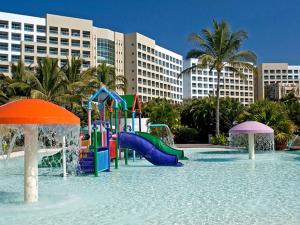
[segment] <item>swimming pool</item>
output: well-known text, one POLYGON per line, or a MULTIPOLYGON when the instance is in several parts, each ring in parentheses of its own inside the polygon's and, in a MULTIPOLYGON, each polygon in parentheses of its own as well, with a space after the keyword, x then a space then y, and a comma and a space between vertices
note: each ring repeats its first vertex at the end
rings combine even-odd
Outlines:
POLYGON ((23 204, 23 159, 13 159, 6 165, 0 161, 0 224, 44 225, 61 224, 191 224, 279 224, 292 225, 300 224, 300 154, 281 152, 262 154, 257 154, 255 160, 248 160, 248 154, 232 153, 226 151, 202 150, 187 150, 186 154, 189 160, 184 162, 184 167, 154 167, 145 160, 138 160, 128 166, 124 166, 124 162, 120 161, 120 168, 109 173, 101 173, 98 178, 91 176, 69 177, 65 180, 58 176, 50 176, 42 173, 39 177, 39 202, 31 205, 23 204))

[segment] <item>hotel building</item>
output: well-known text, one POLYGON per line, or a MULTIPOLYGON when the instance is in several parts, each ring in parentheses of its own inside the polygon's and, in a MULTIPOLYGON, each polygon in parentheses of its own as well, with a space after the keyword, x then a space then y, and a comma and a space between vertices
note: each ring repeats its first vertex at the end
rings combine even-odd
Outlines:
POLYGON ((259 100, 266 98, 272 100, 278 100, 288 93, 292 91, 299 97, 299 85, 300 66, 289 65, 286 63, 264 63, 258 66, 258 75, 255 80, 256 85, 255 86, 255 98, 259 100))
POLYGON ((181 102, 183 96, 182 91, 182 78, 176 79, 182 70, 182 56, 156 45, 155 40, 149 38, 138 33, 125 34, 125 73, 129 84, 128 91, 132 93, 138 92, 141 97, 143 102, 147 102, 153 98, 159 97, 168 99, 176 103, 181 102))
POLYGON ((92 20, 82 19, 48 14, 43 18, 0 12, 0 73, 7 75, 11 75, 11 63, 15 63, 20 59, 24 61, 27 66, 35 66, 43 58, 47 57, 58 58, 60 66, 63 66, 71 56, 79 56, 82 60, 82 69, 93 67, 105 62, 115 68, 116 75, 126 76, 129 85, 128 90, 129 93, 138 93, 144 102, 156 97, 166 98, 174 102, 182 102, 182 79, 177 79, 178 74, 182 71, 182 56, 156 45, 155 40, 149 38, 143 35, 137 33, 125 34, 101 28, 94 27, 92 20))
MULTIPOLYGON (((220 97, 230 97, 239 100, 242 104, 246 105, 250 104, 254 102, 254 80, 253 71, 246 69, 241 69, 245 75, 245 79, 241 78, 227 67, 225 67, 222 71, 220 79, 220 97)), ((203 98, 208 96, 212 96, 216 95, 217 81, 217 74, 216 70, 212 70, 211 73, 209 68, 202 69, 198 68, 195 68, 183 75, 183 99, 196 98, 203 98)), ((184 69, 194 66, 198 63, 198 59, 189 59, 184 61, 184 69)))

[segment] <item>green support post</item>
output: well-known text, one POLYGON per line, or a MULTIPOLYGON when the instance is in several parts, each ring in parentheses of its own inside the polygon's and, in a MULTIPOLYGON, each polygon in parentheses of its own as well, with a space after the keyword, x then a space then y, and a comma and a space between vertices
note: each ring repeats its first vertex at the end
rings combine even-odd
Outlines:
POLYGON ((97 135, 97 131, 94 127, 93 135, 94 133, 93 137, 94 141, 93 139, 94 155, 94 163, 95 173, 94 173, 97 178, 98 176, 98 153, 97 148, 98 150, 97 135))
POLYGON ((118 165, 119 149, 118 133, 118 109, 119 108, 115 107, 115 126, 116 142, 116 154, 115 165, 115 169, 118 169, 118 165))
MULTIPOLYGON (((124 110, 124 127, 125 125, 124 131, 127 132, 127 110, 124 110)), ((128 165, 128 150, 126 147, 125 152, 125 165, 128 165)))

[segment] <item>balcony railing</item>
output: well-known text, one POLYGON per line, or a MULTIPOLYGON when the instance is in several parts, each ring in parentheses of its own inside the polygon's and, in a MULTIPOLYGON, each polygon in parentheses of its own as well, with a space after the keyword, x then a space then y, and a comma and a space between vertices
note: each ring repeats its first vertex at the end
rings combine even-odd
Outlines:
POLYGON ((34 51, 34 49, 29 48, 25 48, 25 52, 28 53, 33 53, 34 51))
POLYGON ((58 53, 58 51, 51 51, 50 49, 50 55, 57 55, 58 53))
POLYGON ((37 50, 37 53, 40 54, 47 54, 47 50, 37 50))
POLYGON ((0 28, 4 28, 8 29, 9 28, 8 24, 0 24, 0 28))

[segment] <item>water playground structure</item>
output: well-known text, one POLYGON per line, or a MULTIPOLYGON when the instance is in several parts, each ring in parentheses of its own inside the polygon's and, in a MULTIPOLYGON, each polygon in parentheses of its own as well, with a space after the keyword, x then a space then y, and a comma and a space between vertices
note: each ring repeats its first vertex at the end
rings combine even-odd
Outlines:
MULTIPOLYGON (((60 173, 65 177, 69 174, 93 174, 97 177, 101 171, 110 171, 111 161, 114 160, 115 169, 118 168, 120 152, 124 151, 124 157, 125 165, 128 164, 129 151, 133 152, 133 160, 135 160, 135 151, 155 166, 183 166, 179 159, 186 159, 182 150, 175 149, 163 142, 160 138, 145 132, 138 131, 134 131, 134 119, 136 114, 141 122, 141 109, 139 99, 137 95, 127 95, 122 97, 113 91, 109 91, 106 87, 102 87, 89 98, 88 103, 88 140, 80 140, 80 119, 76 116, 64 108, 49 102, 37 99, 26 99, 16 101, 0 106, 0 146, 2 149, 2 140, 7 137, 11 138, 9 151, 11 151, 17 138, 24 139, 24 202, 34 202, 38 201, 38 172, 39 168, 57 168, 60 173), (127 117, 128 105, 131 110, 132 128, 129 132, 125 121, 124 127, 120 127, 120 119, 122 115, 127 122, 127 117), (38 165, 39 152, 40 148, 46 148, 45 143, 53 143, 54 148, 49 150, 48 155, 42 157, 41 163, 38 165), (99 120, 92 121, 92 104, 97 105, 99 112, 99 120), (104 118, 108 111, 109 119, 104 118)), ((3 152, 0 148, 0 153, 3 152)))
POLYGON ((247 149, 249 155, 249 159, 255 159, 255 151, 274 151, 274 130, 266 125, 255 121, 247 121, 237 125, 233 127, 229 130, 230 146, 235 147, 241 147, 247 149))
MULTIPOLYGON (((64 164, 65 165, 63 169, 65 176, 66 172, 66 142, 69 142, 69 148, 71 153, 71 147, 79 148, 79 137, 80 119, 76 116, 65 109, 52 103, 37 99, 24 99, 12 102, 0 106, 0 144, 3 138, 6 134, 14 133, 12 140, 16 140, 17 135, 18 136, 24 135, 24 144, 23 148, 24 152, 24 202, 34 202, 38 201, 38 151, 41 141, 39 137, 41 133, 51 131, 57 133, 61 139, 64 164)), ((15 142, 11 142, 10 145, 13 146, 15 142)))

